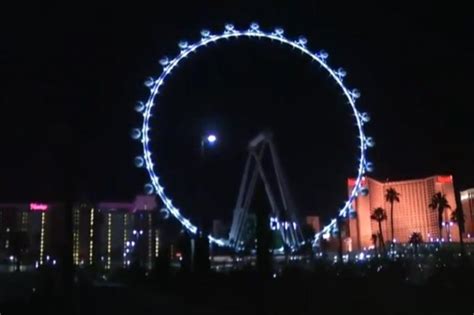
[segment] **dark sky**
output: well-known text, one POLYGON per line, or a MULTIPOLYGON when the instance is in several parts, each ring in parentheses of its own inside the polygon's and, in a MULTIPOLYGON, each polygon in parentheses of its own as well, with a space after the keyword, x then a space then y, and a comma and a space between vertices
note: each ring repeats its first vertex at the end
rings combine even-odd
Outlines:
MULTIPOLYGON (((361 90, 360 109, 371 112, 372 120, 368 130, 378 143, 369 156, 376 166, 375 178, 403 179, 442 173, 453 174, 457 188, 462 189, 474 186, 474 155, 472 77, 474 70, 473 15, 467 7, 444 7, 425 2, 397 1, 389 4, 327 1, 320 4, 287 5, 257 3, 233 5, 226 1, 211 1, 185 6, 185 2, 157 3, 154 7, 122 5, 86 7, 5 7, 1 9, 0 54, 0 139, 2 146, 0 157, 0 201, 61 200, 66 186, 77 196, 98 200, 128 200, 141 191, 147 179, 145 173, 133 167, 133 156, 140 154, 140 147, 129 138, 130 129, 139 124, 139 118, 133 110, 134 103, 147 97, 144 78, 160 74, 159 57, 176 55, 178 39, 198 40, 202 27, 221 32, 226 22, 232 22, 239 28, 247 28, 251 21, 258 21, 264 30, 282 25, 288 36, 306 35, 313 50, 324 49, 330 53, 329 64, 347 69, 346 83, 361 90)), ((224 217, 230 216, 244 164, 246 143, 262 129, 272 129, 297 204, 304 213, 316 212, 326 215, 342 204, 346 193, 346 178, 354 175, 357 157, 355 131, 350 109, 336 86, 319 67, 291 49, 263 41, 242 40, 219 43, 188 59, 170 79, 158 101, 159 107, 153 120, 153 146, 160 174, 170 196, 186 213, 195 215, 195 191, 206 191, 207 212, 224 217), (211 128, 219 134, 219 145, 208 153, 204 161, 199 159, 199 137, 211 128)))

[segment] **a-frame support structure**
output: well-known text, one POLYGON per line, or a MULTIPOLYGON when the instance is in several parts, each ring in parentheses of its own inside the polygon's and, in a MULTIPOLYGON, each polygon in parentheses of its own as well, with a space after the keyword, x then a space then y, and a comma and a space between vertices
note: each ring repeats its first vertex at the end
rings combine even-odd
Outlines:
POLYGON ((303 238, 295 207, 289 192, 287 181, 282 169, 280 160, 270 132, 262 132, 248 144, 248 154, 237 200, 234 210, 233 219, 229 239, 232 246, 237 250, 242 249, 242 237, 244 227, 246 222, 258 179, 260 178, 264 185, 266 195, 270 204, 271 212, 271 218, 269 223, 273 230, 279 230, 284 244, 286 248, 292 251, 298 249, 303 243, 303 238), (264 167, 263 162, 266 154, 270 154, 271 173, 267 173, 264 167), (272 179, 275 183, 272 186, 272 179), (272 174, 271 178, 267 175, 272 174))

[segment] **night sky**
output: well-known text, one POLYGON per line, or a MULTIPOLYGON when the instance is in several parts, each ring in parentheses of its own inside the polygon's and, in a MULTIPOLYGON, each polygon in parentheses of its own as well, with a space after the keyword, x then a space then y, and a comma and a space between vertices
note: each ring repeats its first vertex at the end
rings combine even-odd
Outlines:
MULTIPOLYGON (((184 3, 158 4, 154 7, 122 5, 83 7, 6 7, 1 10, 0 78, 1 82, 0 105, 0 201, 63 200, 65 190, 72 191, 75 197, 93 200, 129 200, 142 191, 147 174, 133 166, 133 157, 140 154, 140 146, 129 137, 130 129, 141 122, 133 108, 136 101, 146 99, 148 91, 142 82, 149 76, 157 76, 161 70, 158 60, 165 55, 172 57, 178 52, 177 42, 182 39, 198 40, 202 27, 221 33, 226 22, 233 22, 240 30, 256 20, 265 31, 281 25, 289 37, 306 36, 312 50, 325 49, 329 54, 329 65, 344 67, 348 73, 345 83, 362 91, 358 107, 373 117, 367 131, 378 143, 368 156, 375 165, 374 177, 381 179, 406 179, 437 174, 453 174, 457 190, 474 186, 474 152, 472 86, 474 67, 474 21, 471 10, 461 7, 438 7, 430 3, 393 2, 389 5, 354 2, 297 5, 260 4, 233 6, 228 2, 211 1, 184 7, 184 3)), ((301 212, 327 215, 342 205, 347 193, 346 178, 355 175, 357 155, 356 131, 351 111, 337 86, 320 67, 292 49, 270 42, 246 39, 219 43, 190 57, 170 78, 157 102, 158 107, 152 122, 153 148, 162 182, 174 203, 188 215, 197 216, 196 192, 210 215, 229 219, 235 201, 246 154, 246 143, 262 130, 272 130, 294 198, 301 212), (215 130, 220 142, 201 159, 199 154, 200 136, 215 130)))

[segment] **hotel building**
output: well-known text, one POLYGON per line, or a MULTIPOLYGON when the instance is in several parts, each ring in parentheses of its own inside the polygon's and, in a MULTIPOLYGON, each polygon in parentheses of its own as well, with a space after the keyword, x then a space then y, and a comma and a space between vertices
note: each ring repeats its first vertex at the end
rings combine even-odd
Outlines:
MULTIPOLYGON (((385 241, 389 242, 391 238, 390 215, 390 203, 385 200, 386 189, 393 188, 399 193, 400 202, 395 202, 393 207, 394 237, 397 242, 407 242, 413 232, 421 233, 424 241, 435 241, 440 238, 446 241, 458 241, 458 227, 450 221, 450 214, 456 207, 456 200, 452 176, 432 176, 427 178, 398 181, 381 181, 368 177, 364 177, 362 185, 368 189, 368 194, 364 196, 360 195, 354 200, 353 207, 355 215, 346 222, 345 232, 347 251, 355 250, 372 247, 372 234, 378 234, 379 230, 377 221, 371 220, 371 214, 375 208, 381 207, 386 210, 387 218, 382 224, 382 233, 385 241), (445 227, 441 236, 439 235, 438 218, 437 211, 429 208, 432 196, 438 192, 444 193, 451 208, 445 211, 444 217, 445 227)), ((352 191, 355 184, 355 179, 348 179, 348 192, 352 191)))
POLYGON ((60 204, 47 204, 35 202, 31 203, 10 203, 0 204, 0 262, 4 265, 13 265, 19 258, 22 265, 33 265, 37 266, 45 264, 56 264, 56 259, 60 254, 58 250, 61 246, 57 243, 63 238, 54 238, 51 234, 59 232, 54 223, 61 219, 56 214, 61 213, 62 208, 60 204))
MULTIPOLYGON (((146 269, 152 269, 159 252, 158 214, 155 196, 142 196, 138 195, 133 202, 102 202, 95 205, 84 203, 74 205, 72 211, 72 253, 73 263, 77 266, 95 265, 101 268, 108 269, 123 267, 128 267, 134 264, 146 269)), ((16 262, 19 258, 23 270, 26 266, 55 265, 61 256, 61 250, 65 246, 64 214, 66 210, 63 205, 59 204, 32 202, 34 203, 12 203, 0 204, 0 266, 9 266, 8 269, 13 269, 16 262)))
POLYGON ((159 233, 157 225, 158 219, 158 214, 156 200, 154 196, 137 196, 135 200, 131 203, 123 202, 102 202, 97 205, 100 224, 97 229, 100 265, 107 269, 113 269, 121 267, 128 267, 134 264, 146 269, 152 269, 155 261, 159 253, 159 233))
POLYGON ((465 219, 465 232, 468 237, 469 238, 473 236, 474 236, 474 188, 470 188, 472 189, 465 190, 460 192, 460 196, 462 207, 464 213, 465 219))

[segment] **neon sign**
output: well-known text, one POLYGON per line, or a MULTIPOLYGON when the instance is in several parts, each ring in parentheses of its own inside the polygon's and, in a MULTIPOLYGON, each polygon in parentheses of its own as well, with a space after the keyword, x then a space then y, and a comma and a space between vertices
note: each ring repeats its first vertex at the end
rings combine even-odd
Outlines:
POLYGON ((47 204, 37 203, 30 203, 30 209, 33 211, 45 211, 47 210, 49 206, 47 204))
POLYGON ((452 176, 450 175, 448 176, 437 176, 437 182, 440 183, 445 184, 452 183, 453 181, 452 176))

